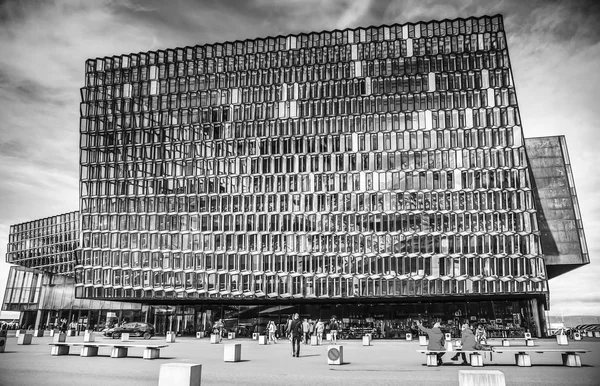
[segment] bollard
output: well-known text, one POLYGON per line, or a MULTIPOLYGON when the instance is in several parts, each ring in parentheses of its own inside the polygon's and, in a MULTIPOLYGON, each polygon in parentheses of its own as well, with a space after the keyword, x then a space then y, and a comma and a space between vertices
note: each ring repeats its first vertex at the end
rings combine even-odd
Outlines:
POLYGON ((86 343, 93 342, 95 341, 95 336, 93 332, 91 331, 86 331, 84 334, 84 340, 82 340, 86 343))
POLYGON ((56 332, 55 330, 50 330, 49 332, 49 336, 52 337, 54 337, 56 332))
POLYGON ((176 333, 172 331, 168 331, 166 334, 166 342, 169 343, 175 343, 176 339, 176 333))
POLYGON ((210 343, 212 344, 216 344, 220 343, 220 338, 218 334, 211 334, 210 337, 210 343))
POLYGON ((130 334, 128 333, 122 333, 121 336, 121 341, 124 342, 129 341, 130 337, 130 334))
POLYGON ((254 340, 258 340, 259 336, 259 333, 256 333, 256 332, 252 334, 252 339, 254 340))
POLYGON ((556 334, 556 340, 558 345, 568 345, 568 339, 566 335, 562 334, 558 334, 557 336, 556 334))
POLYGON ((371 344, 371 339, 369 335, 364 335, 362 339, 362 345, 365 346, 370 346, 371 344))
POLYGON ((451 338, 451 333, 445 333, 445 340, 447 341, 451 341, 452 337, 451 338))
POLYGON ((66 341, 66 333, 60 332, 58 334, 54 335, 53 339, 53 343, 67 342, 66 341))
POLYGON ((497 370, 459 370, 459 386, 506 386, 505 376, 501 371, 497 370))
POLYGON ((332 335, 331 333, 327 333, 326 336, 326 340, 331 341, 332 339, 332 335))
POLYGON ((258 341, 259 345, 267 345, 268 343, 267 336, 263 335, 261 335, 258 337, 258 341))
POLYGON ((505 347, 510 347, 510 341, 506 339, 502 339, 502 346, 505 347))
POLYGON ((229 332, 228 335, 228 340, 234 339, 235 338, 235 334, 233 332, 229 332))
POLYGON ((412 341, 413 338, 412 333, 406 333, 406 341, 412 341))
POLYGON ((31 344, 33 335, 30 333, 23 333, 19 335, 17 342, 18 345, 29 345, 31 344))
POLYGON ((204 337, 204 332, 202 331, 198 331, 200 332, 196 332, 196 338, 199 339, 200 339, 204 337))
POLYGON ((201 377, 202 365, 198 364, 184 363, 167 363, 160 366, 158 386, 169 386, 173 385, 184 386, 197 386, 201 385, 201 377))
POLYGON ((531 339, 532 337, 531 333, 529 332, 525 332, 524 334, 524 338, 527 339, 531 339))
POLYGON ((36 329, 35 331, 34 329, 33 336, 36 337, 43 337, 44 335, 44 330, 42 329, 36 329))
POLYGON ((311 346, 317 346, 318 344, 318 337, 314 335, 313 334, 310 338, 310 342, 311 346))
POLYGON ((422 346, 426 346, 428 345, 428 341, 427 336, 421 335, 419 337, 419 345, 422 346))
POLYGON ((327 360, 329 365, 339 365, 343 364, 343 346, 339 345, 330 345, 329 347, 328 345, 327 356, 327 360))
POLYGON ((67 336, 73 336, 75 335, 75 331, 73 330, 67 330, 67 336))
POLYGON ((239 362, 241 359, 241 345, 240 343, 237 343, 233 344, 228 344, 224 345, 224 362, 239 362))

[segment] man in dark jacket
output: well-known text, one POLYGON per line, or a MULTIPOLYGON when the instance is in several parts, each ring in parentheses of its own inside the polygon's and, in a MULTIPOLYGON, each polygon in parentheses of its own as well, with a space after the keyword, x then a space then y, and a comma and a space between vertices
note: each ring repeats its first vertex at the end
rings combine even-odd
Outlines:
POLYGON ((436 322, 431 329, 424 328, 419 321, 416 321, 417 327, 428 335, 429 341, 427 348, 430 352, 431 351, 437 352, 437 356, 438 366, 443 364, 442 358, 446 350, 443 342, 445 341, 444 334, 440 328, 440 323, 436 322))
POLYGON ((292 336, 292 357, 299 357, 300 349, 300 344, 302 339, 303 331, 302 322, 299 318, 299 314, 295 313, 294 315, 288 331, 285 331, 292 336))
MULTIPOLYGON (((466 323, 461 326, 461 351, 467 351, 476 350, 477 343, 474 335, 469 325, 466 323)), ((465 352, 461 352, 462 360, 463 360, 462 365, 468 365, 469 363, 467 361, 465 352)), ((458 360, 458 352, 450 359, 454 361, 458 360)))

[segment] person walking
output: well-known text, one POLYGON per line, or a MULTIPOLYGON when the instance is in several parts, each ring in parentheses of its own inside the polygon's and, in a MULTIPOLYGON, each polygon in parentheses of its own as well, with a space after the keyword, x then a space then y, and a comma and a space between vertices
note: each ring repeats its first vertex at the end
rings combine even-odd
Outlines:
POLYGON ((329 326, 331 337, 331 343, 336 345, 337 341, 337 337, 339 325, 336 319, 335 315, 331 318, 329 326))
POLYGON ((302 322, 299 318, 299 314, 295 313, 293 317, 292 323, 290 324, 290 328, 287 332, 292 338, 292 357, 299 357, 300 351, 300 343, 302 339, 303 331, 302 322))
POLYGON ((303 340, 305 345, 308 344, 310 344, 310 325, 307 319, 304 319, 303 324, 302 322, 303 336, 303 340))
POLYGON ((440 328, 440 322, 434 322, 433 328, 429 329, 422 326, 421 322, 417 321, 416 323, 419 330, 420 330, 427 334, 429 339, 429 343, 426 350, 437 352, 437 359, 438 365, 444 364, 442 358, 446 350, 444 346, 445 338, 443 333, 440 328))
POLYGON ((218 335, 218 339, 220 343, 222 341, 222 337, 224 325, 221 319, 219 319, 214 323, 213 328, 213 333, 218 335))
MULTIPOLYGON (((477 343, 474 335, 470 327, 466 322, 461 327, 461 351, 468 351, 477 350, 477 343)), ((467 360, 466 354, 463 352, 458 352, 450 359, 457 362, 459 354, 460 354, 462 358, 462 365, 467 365, 469 364, 467 360)))
POLYGON ((276 332, 276 328, 277 330, 275 323, 271 320, 268 325, 267 327, 268 335, 268 340, 271 341, 276 344, 277 343, 276 332))
POLYGON ((318 319, 316 324, 315 326, 315 330, 317 338, 317 345, 322 345, 322 342, 324 330, 325 327, 323 321, 322 323, 321 319, 318 319))

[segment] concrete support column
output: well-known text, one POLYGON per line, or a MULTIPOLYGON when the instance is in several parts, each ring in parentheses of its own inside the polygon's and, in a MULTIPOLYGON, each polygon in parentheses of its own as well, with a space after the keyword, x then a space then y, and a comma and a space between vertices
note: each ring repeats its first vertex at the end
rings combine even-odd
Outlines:
POLYGON ((36 315, 36 320, 34 324, 34 330, 39 330, 43 324, 42 315, 43 317, 43 311, 39 309, 38 308, 36 315))

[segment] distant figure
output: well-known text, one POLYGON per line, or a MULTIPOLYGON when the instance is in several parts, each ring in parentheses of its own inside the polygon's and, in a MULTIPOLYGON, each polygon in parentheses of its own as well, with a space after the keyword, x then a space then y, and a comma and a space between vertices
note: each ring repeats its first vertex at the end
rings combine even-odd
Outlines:
POLYGON ((318 319, 317 324, 316 322, 315 328, 317 339, 317 344, 320 345, 322 344, 322 340, 325 326, 321 319, 318 319))
POLYGON ((286 335, 289 339, 291 343, 292 341, 292 336, 290 332, 291 331, 291 327, 293 320, 291 315, 287 317, 289 318, 288 319, 286 323, 285 330, 286 335))
POLYGON ((331 342, 334 344, 338 343, 337 342, 337 335, 339 326, 335 315, 331 318, 329 326, 331 337, 331 342))
POLYGON ((274 322, 272 320, 270 321, 269 322, 267 327, 268 335, 268 340, 271 341, 276 344, 277 343, 276 332, 277 328, 274 322))
POLYGON ((302 323, 299 318, 299 313, 295 313, 292 322, 290 325, 290 329, 286 331, 292 338, 292 357, 299 357, 300 351, 300 343, 302 339, 303 330, 302 327, 302 323))
POLYGON ((67 329, 67 320, 66 318, 62 318, 60 322, 59 329, 60 332, 65 333, 66 333, 67 329))
POLYGON ((220 343, 222 340, 222 336, 224 325, 220 318, 214 323, 213 328, 213 333, 218 335, 220 343))
POLYGON ((307 319, 304 319, 303 324, 302 322, 303 336, 304 344, 310 344, 310 325, 307 319))
POLYGON ((487 335, 485 330, 482 324, 478 324, 477 328, 475 332, 475 341, 480 344, 487 344, 487 335))
MULTIPOLYGON (((477 350, 477 343, 474 335, 469 325, 466 323, 461 326, 461 350, 466 351, 477 350)), ((462 358, 462 365, 467 365, 469 364, 467 360, 466 354, 463 352, 460 353, 458 352, 450 359, 454 361, 458 360, 459 353, 462 358)))
POLYGON ((442 358, 446 350, 444 346, 445 338, 443 333, 440 328, 440 323, 438 322, 434 323, 433 328, 430 329, 424 328, 418 320, 416 323, 419 329, 427 334, 429 339, 429 343, 427 347, 429 351, 437 352, 437 360, 439 366, 443 364, 442 358))

